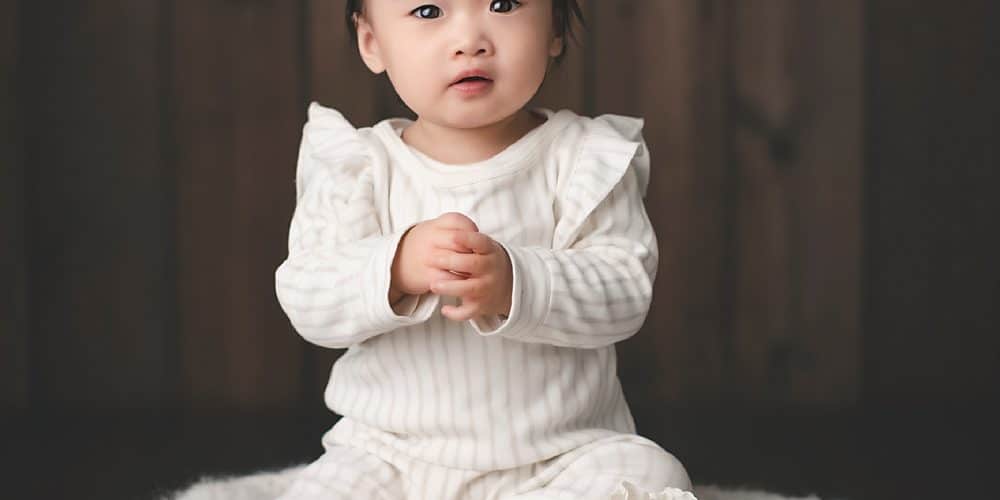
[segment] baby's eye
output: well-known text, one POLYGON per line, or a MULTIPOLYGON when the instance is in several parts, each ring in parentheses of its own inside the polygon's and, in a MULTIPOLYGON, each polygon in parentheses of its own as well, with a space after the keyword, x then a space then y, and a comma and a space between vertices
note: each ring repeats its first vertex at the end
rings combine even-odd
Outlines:
POLYGON ((411 14, 418 14, 416 17, 423 19, 430 19, 435 18, 440 16, 440 10, 437 6, 431 5, 423 5, 411 11, 411 14), (431 14, 437 12, 437 15, 430 16, 431 14))
POLYGON ((521 2, 517 0, 493 0, 490 5, 491 9, 495 11, 504 13, 512 11, 517 6, 521 5, 521 2), (505 9, 501 6, 510 6, 510 8, 505 9), (495 10, 492 8, 496 6, 500 6, 495 10))

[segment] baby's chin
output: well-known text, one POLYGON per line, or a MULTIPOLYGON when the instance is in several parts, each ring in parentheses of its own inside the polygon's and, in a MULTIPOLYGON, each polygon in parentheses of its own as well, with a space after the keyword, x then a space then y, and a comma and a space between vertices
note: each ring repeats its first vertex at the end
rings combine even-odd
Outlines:
POLYGON ((508 106, 488 105, 486 106, 469 106, 464 109, 459 106, 451 106, 445 111, 438 111, 422 115, 417 113, 421 120, 425 120, 441 126, 457 129, 465 129, 470 130, 492 126, 503 121, 512 119, 517 113, 524 109, 524 105, 518 106, 508 106))

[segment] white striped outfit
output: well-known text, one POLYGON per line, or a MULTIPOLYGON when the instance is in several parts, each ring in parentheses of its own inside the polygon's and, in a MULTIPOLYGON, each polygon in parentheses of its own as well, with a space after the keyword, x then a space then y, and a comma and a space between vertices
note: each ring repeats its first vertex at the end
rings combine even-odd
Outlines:
POLYGON ((590 119, 566 110, 533 109, 547 120, 498 154, 481 162, 463 165, 442 164, 403 142, 400 133, 411 122, 403 118, 386 119, 371 127, 356 129, 337 111, 312 102, 300 149, 296 178, 297 204, 289 232, 289 256, 276 271, 276 296, 299 335, 318 346, 349 349, 334 365, 325 395, 327 406, 344 417, 322 438, 327 452, 310 466, 282 499, 331 498, 483 499, 506 498, 605 498, 624 479, 656 492, 668 486, 691 490, 690 480, 679 461, 651 441, 636 435, 634 423, 617 378, 614 343, 632 336, 644 322, 650 303, 659 254, 654 233, 643 204, 649 173, 649 156, 641 133, 642 119, 609 114, 590 119), (507 320, 495 315, 457 323, 439 314, 441 304, 457 304, 459 299, 431 294, 404 297, 400 315, 388 303, 391 266, 400 238, 412 225, 448 212, 462 212, 508 251, 513 269, 512 306, 507 320))

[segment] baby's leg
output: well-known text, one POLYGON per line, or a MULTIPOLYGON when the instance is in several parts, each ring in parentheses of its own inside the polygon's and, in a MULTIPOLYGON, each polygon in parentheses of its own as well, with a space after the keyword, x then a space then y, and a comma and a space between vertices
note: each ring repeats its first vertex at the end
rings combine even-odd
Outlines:
POLYGON ((669 487, 690 491, 692 486, 685 468, 673 455, 665 451, 654 442, 637 435, 623 435, 597 441, 550 460, 537 476, 524 485, 511 500, 539 500, 584 499, 607 500, 623 481, 627 481, 649 493, 658 493, 669 487))
POLYGON ((352 447, 336 445, 328 447, 324 455, 303 469, 287 491, 277 500, 349 500, 353 499, 396 500, 403 498, 399 471, 393 466, 373 455, 352 447))

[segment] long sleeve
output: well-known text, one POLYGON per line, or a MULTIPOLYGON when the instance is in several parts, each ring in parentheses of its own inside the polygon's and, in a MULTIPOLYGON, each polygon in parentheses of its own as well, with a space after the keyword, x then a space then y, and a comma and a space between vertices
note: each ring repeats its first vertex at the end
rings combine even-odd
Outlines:
POLYGON ((562 214, 556 228, 556 242, 552 248, 514 246, 501 242, 511 259, 513 274, 512 307, 507 319, 481 317, 469 321, 480 335, 500 335, 517 340, 581 348, 598 348, 626 339, 640 330, 649 309, 658 262, 658 248, 655 234, 643 204, 648 177, 649 157, 640 134, 642 120, 606 114, 585 139, 571 177, 559 192, 557 206, 562 214))
POLYGON ((296 173, 296 206, 289 229, 288 257, 275 271, 275 287, 278 301, 295 329, 305 340, 324 347, 344 348, 399 327, 426 321, 435 310, 438 295, 405 296, 399 307, 407 314, 397 314, 388 301, 391 267, 399 242, 408 227, 383 235, 373 200, 374 179, 371 154, 364 140, 339 112, 313 104, 309 109, 309 120, 304 129, 296 173))

